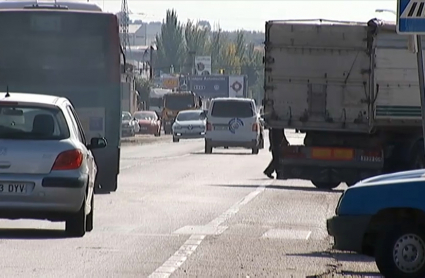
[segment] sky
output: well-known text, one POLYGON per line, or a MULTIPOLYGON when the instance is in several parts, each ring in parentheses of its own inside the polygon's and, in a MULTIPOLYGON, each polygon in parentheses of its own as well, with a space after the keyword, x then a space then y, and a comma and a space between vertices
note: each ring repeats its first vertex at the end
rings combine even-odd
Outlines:
MULTIPOLYGON (((387 9, 396 11, 397 0, 332 0, 325 1, 315 0, 299 0, 295 1, 287 0, 264 1, 244 0, 233 1, 203 0, 181 1, 177 0, 167 1, 155 0, 157 1, 133 0, 127 0, 132 19, 140 19, 144 21, 163 21, 167 9, 176 9, 180 21, 185 22, 189 19, 194 20, 208 20, 211 24, 218 23, 223 30, 235 30, 239 29, 250 30, 263 31, 266 20, 299 19, 310 19, 317 18, 352 21, 366 21, 376 17, 388 21, 395 21, 395 15, 390 12, 376 13, 375 9, 387 9)), ((106 11, 115 13, 121 10, 121 0, 88 0, 97 4, 106 11)))

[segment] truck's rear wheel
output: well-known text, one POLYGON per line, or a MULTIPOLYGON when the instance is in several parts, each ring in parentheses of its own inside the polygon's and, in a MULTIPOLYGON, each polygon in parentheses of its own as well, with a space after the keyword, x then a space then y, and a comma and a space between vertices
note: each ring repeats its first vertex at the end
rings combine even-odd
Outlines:
POLYGON ((339 186, 340 182, 327 182, 315 181, 311 181, 316 188, 321 189, 330 190, 328 189, 333 189, 339 186))

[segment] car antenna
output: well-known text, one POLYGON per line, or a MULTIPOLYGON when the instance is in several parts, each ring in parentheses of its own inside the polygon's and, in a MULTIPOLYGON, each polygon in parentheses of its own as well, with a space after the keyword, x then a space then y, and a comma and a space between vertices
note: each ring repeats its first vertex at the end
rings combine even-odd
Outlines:
POLYGON ((6 94, 5 97, 10 97, 9 91, 9 87, 7 86, 6 90, 6 94))

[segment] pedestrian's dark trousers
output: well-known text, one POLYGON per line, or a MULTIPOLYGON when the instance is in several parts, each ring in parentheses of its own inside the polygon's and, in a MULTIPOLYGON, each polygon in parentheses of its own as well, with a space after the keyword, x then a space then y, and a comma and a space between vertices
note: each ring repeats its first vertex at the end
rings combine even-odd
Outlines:
POLYGON ((279 154, 278 150, 274 149, 272 149, 272 159, 267 167, 264 172, 264 173, 268 174, 272 174, 276 171, 277 171, 279 164, 279 154))

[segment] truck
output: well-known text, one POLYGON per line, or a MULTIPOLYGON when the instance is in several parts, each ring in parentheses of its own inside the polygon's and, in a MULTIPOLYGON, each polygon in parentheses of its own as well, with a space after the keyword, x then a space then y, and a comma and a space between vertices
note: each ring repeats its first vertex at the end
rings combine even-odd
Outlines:
POLYGON ((265 123, 273 130, 294 129, 306 134, 302 145, 281 146, 279 156, 278 179, 301 179, 311 181, 317 188, 329 190, 345 182, 349 187, 359 181, 376 175, 401 171, 425 168, 420 98, 416 55, 408 50, 409 37, 397 35, 395 24, 373 19, 366 22, 350 22, 323 20, 298 20, 268 21, 265 25, 264 87, 265 91, 263 102, 265 123))
POLYGON ((102 12, 101 8, 91 3, 69 2, 43 2, 35 1, 0 1, 0 36, 4 39, 0 41, 1 48, 0 57, 0 89, 17 92, 55 95, 68 98, 75 108, 85 133, 81 138, 82 143, 89 142, 92 137, 105 137, 108 143, 106 148, 92 151, 98 168, 96 180, 96 192, 112 192, 117 190, 117 180, 119 172, 120 156, 121 100, 121 74, 125 71, 121 65, 121 53, 125 64, 125 57, 120 45, 118 20, 115 14, 102 12))
POLYGON ((149 108, 148 110, 154 111, 159 115, 157 116, 161 115, 163 107, 163 97, 164 95, 172 92, 172 90, 171 89, 157 88, 152 88, 150 89, 149 100, 149 108))
POLYGON ((172 126, 178 113, 184 110, 190 110, 201 109, 202 105, 202 99, 194 93, 190 91, 175 91, 165 94, 163 97, 162 124, 165 134, 172 134, 172 126))

